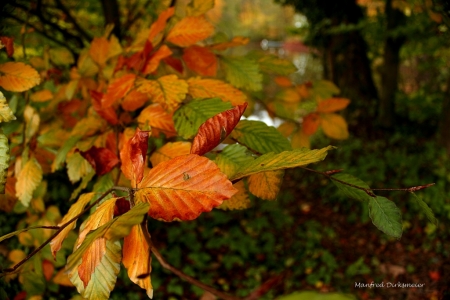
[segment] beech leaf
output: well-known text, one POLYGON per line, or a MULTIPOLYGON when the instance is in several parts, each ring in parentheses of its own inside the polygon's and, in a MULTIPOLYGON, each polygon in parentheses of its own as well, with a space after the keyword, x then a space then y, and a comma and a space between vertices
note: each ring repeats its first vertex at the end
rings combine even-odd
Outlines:
POLYGON ((177 23, 174 26, 166 37, 167 41, 181 47, 187 47, 192 45, 207 38, 213 34, 214 28, 212 24, 208 22, 204 16, 189 16, 184 18, 177 23))
POLYGON ((127 141, 120 152, 120 157, 122 162, 121 169, 125 176, 132 181, 132 186, 136 186, 142 179, 145 166, 146 157, 148 146, 148 142, 149 132, 145 131, 141 131, 138 127, 136 131, 132 138, 127 141))
POLYGON ((97 175, 101 176, 107 173, 113 169, 120 162, 115 153, 113 153, 110 149, 101 147, 102 148, 97 148, 96 146, 92 146, 89 150, 80 152, 83 157, 88 161, 95 170, 97 175))
POLYGON ((3 122, 8 122, 12 120, 15 120, 16 118, 8 105, 7 101, 2 92, 0 92, 0 123, 3 122))
POLYGON ((332 113, 320 114, 321 127, 323 131, 328 137, 340 140, 347 139, 349 136, 348 127, 347 123, 343 117, 339 115, 332 113))
POLYGON ((245 164, 254 160, 254 158, 248 153, 248 149, 244 146, 237 144, 232 144, 234 145, 229 145, 224 148, 216 157, 215 162, 223 173, 227 175, 228 178, 233 178, 233 177, 241 166, 245 164))
POLYGON ((194 139, 192 144, 191 153, 194 154, 202 155, 208 152, 213 149, 225 139, 231 132, 239 121, 247 106, 247 102, 245 104, 237 106, 232 109, 222 112, 209 119, 204 123, 200 127, 197 134, 194 139))
POLYGON ((247 57, 222 57, 221 61, 225 72, 226 79, 234 86, 238 88, 242 88, 251 91, 258 91, 262 90, 262 75, 259 71, 259 68, 257 62, 247 57))
POLYGON ((169 138, 177 135, 172 115, 172 113, 168 113, 159 103, 155 103, 148 106, 142 110, 140 114, 137 118, 138 123, 142 124, 143 128, 146 128, 143 126, 147 125, 151 126, 152 136, 160 137, 160 133, 164 133, 167 138, 169 138))
POLYGON ((345 108, 349 105, 350 101, 350 100, 343 98, 331 98, 319 102, 317 109, 317 112, 322 113, 332 113, 341 110, 345 108))
POLYGON ((126 94, 130 91, 134 84, 136 78, 136 74, 127 74, 113 80, 108 86, 107 92, 105 93, 101 99, 101 108, 107 108, 111 106, 116 103, 120 99, 126 96, 126 94))
POLYGON ((166 26, 167 20, 173 15, 175 11, 175 7, 173 6, 167 9, 159 14, 158 19, 152 24, 150 28, 148 37, 148 41, 154 44, 155 44, 155 39, 163 30, 166 26))
POLYGON ((236 190, 227 178, 211 160, 194 154, 187 154, 189 155, 179 156, 174 158, 169 161, 163 162, 151 169, 138 186, 140 189, 135 193, 140 202, 146 202, 150 203, 149 215, 153 218, 165 221, 183 220, 192 220, 196 218, 203 212, 207 212, 235 194, 236 190))
POLYGON ((317 130, 319 128, 321 119, 320 120, 320 115, 317 113, 310 113, 303 118, 302 128, 302 132, 309 136, 314 134, 317 130))
POLYGON ((279 170, 275 171, 261 172, 249 176, 248 181, 248 188, 250 192, 257 197, 266 200, 275 200, 280 190, 284 175, 284 170, 279 170))
POLYGON ((229 84, 220 80, 214 79, 203 79, 198 77, 196 78, 190 78, 187 82, 189 86, 189 94, 194 98, 212 98, 217 97, 225 101, 229 102, 233 105, 239 105, 244 103, 247 101, 247 97, 243 92, 229 84))
POLYGON ((7 62, 0 65, 0 86, 9 91, 16 92, 22 92, 30 89, 35 86, 39 84, 41 79, 39 73, 32 67, 21 62, 7 62))
POLYGON ((194 45, 184 49, 183 59, 187 66, 187 67, 200 75, 207 76, 215 76, 217 71, 217 60, 216 55, 207 48, 196 45, 194 45))
POLYGON ((251 206, 251 199, 250 201, 249 195, 246 188, 245 189, 245 184, 242 180, 232 185, 239 191, 229 199, 225 201, 219 206, 217 207, 218 209, 227 210, 240 210, 248 208, 251 206))
POLYGON ((20 172, 17 177, 17 181, 15 186, 16 188, 16 196, 21 202, 25 207, 28 207, 32 198, 33 191, 36 189, 41 182, 43 173, 40 165, 37 160, 33 157, 28 160, 25 164, 20 172))
POLYGON ((378 196, 376 197, 370 197, 369 204, 369 215, 373 223, 378 229, 382 231, 388 235, 399 239, 402 234, 402 221, 401 212, 399 208, 391 201, 384 197, 378 196))
POLYGON ((169 142, 164 145, 160 148, 155 151, 150 157, 151 162, 153 167, 157 166, 160 163, 182 155, 189 154, 192 144, 189 142, 177 141, 179 142, 169 142))

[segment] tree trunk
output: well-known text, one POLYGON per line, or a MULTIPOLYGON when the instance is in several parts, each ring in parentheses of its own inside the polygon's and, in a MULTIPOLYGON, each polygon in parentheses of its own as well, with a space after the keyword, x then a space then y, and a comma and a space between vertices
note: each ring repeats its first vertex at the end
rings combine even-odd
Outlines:
POLYGON ((403 36, 392 36, 392 31, 396 29, 404 23, 405 19, 405 15, 400 11, 392 7, 392 0, 387 0, 385 9, 385 13, 387 18, 387 28, 388 36, 385 41, 384 48, 381 84, 380 101, 378 121, 383 128, 390 129, 395 125, 395 95, 398 88, 398 80, 400 61, 400 51, 402 46, 407 39, 403 36))
POLYGON ((114 24, 114 28, 112 32, 120 41, 122 36, 121 31, 121 25, 120 20, 119 5, 117 0, 101 0, 104 16, 105 21, 105 25, 112 24, 114 24))

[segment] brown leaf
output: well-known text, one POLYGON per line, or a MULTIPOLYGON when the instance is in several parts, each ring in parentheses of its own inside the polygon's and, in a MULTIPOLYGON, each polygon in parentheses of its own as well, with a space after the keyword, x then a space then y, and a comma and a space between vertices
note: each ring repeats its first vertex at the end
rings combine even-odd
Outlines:
POLYGON ((148 172, 138 186, 140 189, 136 192, 136 196, 139 201, 150 203, 149 217, 165 221, 184 220, 192 220, 196 218, 203 212, 211 211, 215 207, 219 205, 225 200, 233 196, 237 191, 232 185, 225 175, 219 169, 215 163, 206 158, 194 154, 182 155, 169 160, 171 161, 162 162, 148 172))
POLYGON ((239 121, 247 106, 247 103, 244 103, 224 112, 220 113, 209 119, 204 123, 200 127, 197 134, 194 139, 192 144, 191 153, 194 154, 202 155, 209 151, 213 149, 225 139, 232 131, 239 121))
POLYGON ((145 131, 141 131, 138 127, 133 137, 127 141, 120 152, 120 156, 122 163, 121 169, 125 176, 126 177, 131 180, 132 186, 136 186, 141 181, 143 177, 143 173, 146 163, 146 155, 148 147, 148 142, 149 132, 145 131))
POLYGON ((1 36, 0 39, 1 44, 3 44, 6 48, 7 53, 8 57, 12 57, 14 53, 14 38, 10 37, 1 36))
POLYGON ((95 170, 97 175, 101 176, 107 173, 113 169, 119 162, 119 160, 115 154, 110 150, 106 148, 97 148, 96 146, 92 146, 89 150, 85 151, 80 151, 81 155, 90 163, 95 170))

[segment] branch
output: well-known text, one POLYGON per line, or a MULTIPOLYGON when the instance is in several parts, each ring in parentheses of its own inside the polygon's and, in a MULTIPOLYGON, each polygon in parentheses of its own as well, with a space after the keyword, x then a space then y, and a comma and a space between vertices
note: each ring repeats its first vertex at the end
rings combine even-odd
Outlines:
POLYGON ((2 276, 7 275, 4 273, 11 273, 15 271, 22 265, 36 254, 41 250, 48 244, 60 233, 68 226, 79 218, 85 213, 95 206, 96 205, 103 199, 112 191, 115 189, 111 188, 104 193, 103 193, 101 197, 100 197, 95 201, 84 209, 84 210, 62 225, 58 227, 59 229, 50 237, 26 257, 22 260, 13 266, 13 267, 5 269, 1 271, 2 276))
POLYGON ((82 28, 70 13, 70 12, 67 8, 62 2, 61 0, 56 0, 57 6, 66 14, 67 18, 73 25, 80 35, 84 37, 87 41, 91 41, 92 40, 92 36, 82 28))

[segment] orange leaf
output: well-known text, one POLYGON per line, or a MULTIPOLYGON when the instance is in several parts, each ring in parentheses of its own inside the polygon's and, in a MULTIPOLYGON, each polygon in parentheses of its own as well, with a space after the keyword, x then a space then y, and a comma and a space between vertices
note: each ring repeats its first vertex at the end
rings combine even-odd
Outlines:
POLYGON ((16 92, 22 92, 27 90, 39 84, 40 82, 40 77, 38 72, 32 67, 23 63, 19 62, 8 62, 0 65, 0 86, 9 91, 16 92))
POLYGON ((140 225, 137 225, 132 227, 130 234, 124 238, 122 263, 128 271, 128 275, 131 281, 132 281, 147 291, 148 298, 153 298, 153 290, 150 279, 151 265, 151 251, 149 246, 145 239, 144 234, 140 225))
POLYGON ((329 137, 335 139, 341 140, 349 138, 348 126, 345 120, 342 116, 332 113, 322 114, 320 116, 321 125, 324 133, 329 137))
POLYGON ((245 103, 247 99, 246 95, 241 91, 237 89, 231 85, 224 82, 220 80, 212 79, 203 79, 199 77, 195 78, 190 78, 187 82, 189 85, 189 94, 194 98, 211 98, 218 97, 225 101, 231 102, 232 105, 239 105, 245 103))
POLYGON ((104 66, 108 57, 109 45, 109 44, 108 40, 104 37, 97 38, 97 37, 92 40, 89 51, 89 54, 93 61, 99 65, 100 67, 104 66))
POLYGON ((277 98, 283 101, 290 103, 295 103, 300 102, 301 98, 301 96, 300 96, 295 88, 286 88, 279 93, 277 94, 277 98))
POLYGON ((300 85, 296 85, 295 87, 300 96, 304 99, 308 98, 310 96, 312 87, 311 83, 308 82, 300 85))
POLYGON ((101 102, 103 108, 107 108, 113 105, 117 101, 125 96, 130 90, 133 87, 136 76, 135 74, 127 74, 123 76, 115 79, 109 85, 107 91, 104 95, 101 102))
POLYGON ((174 158, 169 161, 163 162, 151 169, 138 186, 140 188, 136 193, 137 199, 150 203, 149 217, 166 221, 181 220, 192 220, 196 218, 203 212, 211 211, 215 207, 219 205, 225 200, 233 196, 237 191, 232 185, 225 175, 221 172, 215 163, 206 158, 193 154, 179 156, 174 158))
POLYGON ((302 130, 306 135, 310 135, 314 134, 317 130, 320 124, 320 117, 318 113, 310 113, 303 118, 302 130))
POLYGON ((45 259, 42 262, 42 266, 44 278, 48 281, 51 279, 55 268, 54 267, 54 266, 49 260, 45 259))
POLYGON ((188 91, 188 84, 183 80, 172 74, 160 77, 156 80, 152 80, 138 79, 137 83, 138 87, 137 91, 144 93, 149 93, 151 97, 153 102, 160 103, 165 108, 170 111, 172 111, 176 109, 184 98, 185 98, 188 91))
POLYGON ((212 24, 208 22, 204 16, 188 16, 179 21, 171 30, 167 36, 166 40, 180 47, 187 47, 192 45, 207 38, 213 34, 214 28, 212 24))
POLYGON ((122 108, 126 111, 134 111, 143 106, 149 99, 149 98, 146 94, 139 92, 135 90, 132 90, 126 95, 121 104, 122 108))
POLYGON ((217 60, 216 55, 207 48, 195 45, 189 47, 184 49, 183 59, 188 67, 192 70, 201 75, 208 76, 215 76, 217 71, 217 60))
POLYGON ((104 97, 102 93, 95 91, 90 91, 91 98, 92 102, 92 105, 97 114, 103 118, 111 124, 114 125, 118 124, 119 122, 117 115, 113 107, 111 107, 103 108, 101 102, 103 98, 104 97))
POLYGON ((149 133, 146 131, 142 131, 137 127, 135 133, 125 144, 120 152, 120 156, 122 163, 121 169, 123 173, 127 178, 131 180, 132 186, 136 186, 143 178, 143 172, 145 167, 146 155, 148 147, 148 141, 149 133))
POLYGON ((249 42, 249 38, 245 37, 237 36, 239 37, 235 37, 230 41, 222 43, 220 43, 209 46, 210 49, 215 50, 223 50, 233 47, 245 45, 249 42))
MULTIPOLYGON (((71 206, 67 214, 66 214, 58 225, 60 226, 70 220, 74 217, 78 215, 91 200, 94 196, 94 193, 89 193, 87 194, 82 194, 79 198, 76 203, 71 206)), ((76 222, 73 223, 64 228, 50 243, 50 246, 53 257, 56 258, 56 254, 61 248, 62 243, 69 233, 75 226, 76 222)))
MULTIPOLYGON (((1 44, 5 46, 6 48, 7 53, 8 57, 12 57, 14 53, 14 38, 2 36, 1 35, 0 40, 1 44)), ((1 46, 0 49, 2 48, 1 46)))
POLYGON ((43 102, 51 100, 53 97, 53 95, 51 91, 47 89, 45 89, 34 93, 30 96, 30 100, 34 102, 43 102))
POLYGON ((158 67, 161 60, 168 57, 172 55, 172 51, 170 49, 167 45, 162 45, 151 57, 146 64, 143 69, 142 72, 145 76, 157 70, 158 67))
POLYGON ((225 139, 232 131, 239 121, 247 106, 247 103, 244 103, 235 107, 231 109, 218 114, 209 119, 204 123, 200 126, 198 132, 193 141, 191 152, 193 154, 203 155, 213 149, 225 139))
POLYGON ((151 162, 153 167, 157 166, 160 163, 182 155, 189 154, 192 144, 189 142, 177 141, 179 142, 169 142, 164 145, 160 148, 155 151, 150 157, 151 162))
POLYGON ((162 131, 168 138, 177 135, 175 128, 174 122, 171 114, 167 113, 159 103, 155 103, 146 107, 140 114, 137 119, 138 123, 145 125, 147 124, 151 126, 152 130, 152 136, 159 136, 162 131))
POLYGON ((317 108, 317 112, 322 113, 330 113, 338 111, 343 109, 347 107, 350 102, 350 100, 343 98, 329 98, 331 99, 324 100, 319 103, 317 108))
POLYGON ((169 8, 161 13, 156 21, 151 25, 149 33, 148 40, 149 42, 154 43, 154 39, 158 34, 162 32, 166 25, 167 20, 173 15, 175 11, 175 7, 169 7, 169 8))
MULTIPOLYGON (((82 262, 78 268, 78 274, 85 287, 88 285, 92 275, 106 252, 106 238, 97 238, 83 255, 82 258, 82 262)), ((107 200, 97 207, 97 209, 91 215, 80 232, 76 245, 77 249, 84 240, 87 234, 92 230, 94 230, 113 219, 116 197, 111 199, 107 200)))
POLYGON ((291 81, 288 77, 284 76, 277 76, 274 80, 276 84, 282 87, 291 87, 293 85, 291 81))

